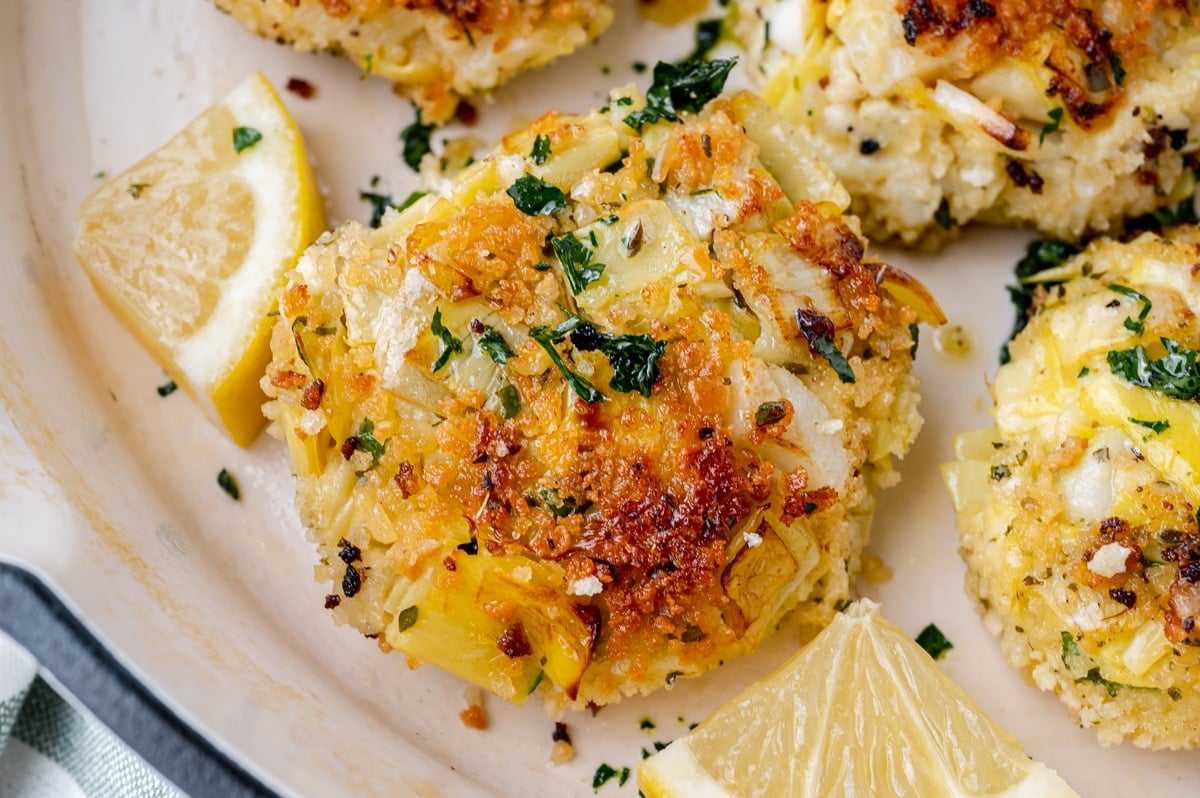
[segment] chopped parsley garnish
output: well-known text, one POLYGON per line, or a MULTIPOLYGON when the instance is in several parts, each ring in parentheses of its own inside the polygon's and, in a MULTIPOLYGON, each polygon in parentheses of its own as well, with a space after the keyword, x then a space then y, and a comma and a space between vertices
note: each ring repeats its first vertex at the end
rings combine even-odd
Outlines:
POLYGON ((436 308, 430 326, 430 331, 442 341, 443 347, 440 355, 432 366, 432 371, 436 372, 444 366, 452 355, 463 351, 461 340, 456 337, 443 325, 440 308, 436 308))
POLYGON ((1142 345, 1126 350, 1112 350, 1107 353, 1107 361, 1113 373, 1134 385, 1158 392, 1175 399, 1192 400, 1200 396, 1200 354, 1195 350, 1181 349, 1178 341, 1165 337, 1160 339, 1166 351, 1160 358, 1151 358, 1142 345))
POLYGON ((535 139, 529 157, 535 164, 540 165, 544 164, 551 152, 551 143, 549 137, 539 134, 535 139))
POLYGON ((1007 478, 1011 475, 1010 469, 1005 464, 1000 464, 992 467, 990 472, 991 478, 995 481, 1000 481, 1007 478))
POLYGON ((369 191, 359 191, 359 199, 370 203, 372 207, 372 215, 368 223, 371 228, 378 228, 381 224, 383 216, 388 208, 393 208, 399 211, 405 210, 427 194, 423 191, 413 191, 406 197, 404 201, 398 204, 388 195, 369 191))
POLYGON ((168 396, 176 391, 178 387, 176 383, 172 380, 164 384, 157 387, 156 390, 160 397, 164 397, 168 396))
POLYGON ((552 215, 566 207, 566 197, 561 189, 540 179, 533 175, 526 173, 519 178, 506 191, 518 209, 529 216, 552 215))
POLYGON ((497 393, 497 397, 500 403, 502 417, 506 419, 511 419, 516 417, 520 413, 522 405, 520 394, 513 384, 505 384, 497 393))
POLYGON ((705 59, 718 43, 721 35, 723 21, 720 17, 697 21, 695 35, 695 49, 688 57, 687 61, 701 61, 705 59))
POLYGON ((1049 121, 1043 125, 1039 134, 1039 145, 1042 143, 1046 135, 1053 133, 1059 130, 1064 114, 1065 109, 1061 107, 1052 108, 1048 113, 1049 121))
POLYGON ((573 316, 566 321, 552 328, 545 325, 538 325, 530 328, 530 337, 542 346, 556 367, 578 397, 589 404, 604 401, 604 396, 587 380, 569 369, 555 345, 555 340, 560 340, 580 323, 579 317, 573 316))
POLYGON ((418 170, 423 156, 431 152, 430 137, 437 125, 423 123, 420 109, 414 104, 415 120, 400 132, 400 139, 403 143, 403 159, 408 166, 415 171, 418 170))
POLYGON ((608 386, 617 391, 626 393, 636 391, 646 397, 650 396, 652 387, 660 376, 658 361, 665 352, 667 341, 657 341, 647 334, 615 336, 600 332, 590 323, 583 322, 571 334, 572 345, 583 351, 600 351, 608 357, 614 374, 608 386))
POLYGON ((1127 420, 1134 424, 1151 430, 1154 434, 1160 434, 1170 428, 1170 422, 1163 420, 1143 420, 1131 417, 1127 420))
POLYGON ((414 626, 419 617, 419 608, 415 604, 402 610, 397 617, 397 626, 399 632, 403 632, 414 626))
POLYGON ((232 136, 232 142, 236 153, 240 153, 261 141, 263 137, 261 132, 254 128, 245 126, 240 126, 233 129, 232 136))
POLYGON ((362 69, 360 73, 359 80, 365 80, 373 72, 374 60, 374 53, 369 53, 364 56, 362 69))
POLYGON ((593 776, 592 783, 593 789, 597 790, 613 778, 618 776, 618 771, 613 768, 606 763, 602 763, 596 770, 593 776))
POLYGON ((479 339, 479 345, 495 363, 503 365, 515 354, 501 333, 490 326, 484 325, 482 334, 479 339))
POLYGON ((1141 303, 1142 307, 1136 320, 1128 317, 1124 320, 1125 328, 1136 334, 1144 333, 1144 323, 1152 307, 1151 301, 1144 295, 1134 289, 1114 283, 1107 286, 1111 291, 1136 300, 1141 303))
POLYGON ((563 267, 564 275, 573 294, 579 295, 587 286, 599 279, 605 267, 603 263, 592 263, 596 253, 589 248, 571 232, 563 236, 551 239, 551 244, 563 267))
POLYGON ((799 308, 796 313, 797 323, 800 331, 814 354, 820 354, 830 365, 843 383, 855 383, 855 376, 853 371, 845 357, 833 342, 834 327, 832 321, 827 317, 817 313, 799 308))
POLYGON ((918 323, 910 323, 909 328, 910 336, 913 342, 910 351, 910 357, 915 358, 919 347, 920 329, 918 323))
POLYGON ((769 401, 759 405, 755 412, 754 419, 756 426, 762 427, 777 423, 785 418, 787 413, 787 405, 782 401, 769 401))
MULTIPOLYGON (((1025 283, 1025 279, 1033 276, 1044 270, 1060 265, 1080 251, 1076 246, 1065 241, 1053 240, 1040 240, 1029 243, 1025 256, 1016 264, 1015 273, 1019 284, 1007 288, 1016 312, 1014 325, 1007 342, 1002 346, 999 361, 1002 365, 1010 361, 1009 344, 1012 339, 1024 329, 1028 321, 1036 284, 1025 283)), ((1047 286, 1061 283, 1062 280, 1040 283, 1047 286)))
POLYGON ((1112 69, 1114 81, 1118 86, 1122 86, 1126 75, 1126 72, 1118 55, 1114 52, 1110 52, 1109 57, 1110 65, 1112 69))
POLYGON ((947 639, 937 626, 931 623, 920 632, 916 638, 916 642, 935 660, 941 659, 947 651, 953 648, 953 644, 947 639))
POLYGON ((639 728, 643 730, 651 730, 656 728, 656 724, 648 717, 644 718, 640 721, 639 728))
POLYGON ((1060 636, 1061 642, 1061 655, 1064 665, 1068 665, 1067 661, 1068 657, 1075 657, 1082 656, 1082 652, 1077 643, 1073 635, 1067 631, 1062 631, 1060 636))
POLYGON ((829 337, 819 337, 811 344, 829 363, 842 383, 855 383, 855 376, 851 367, 845 357, 829 337))
POLYGON ((634 112, 623 120, 640 134, 644 125, 652 124, 661 120, 679 122, 678 113, 682 111, 698 112, 706 103, 720 94, 727 78, 738 59, 719 59, 711 61, 686 61, 676 64, 659 61, 654 68, 652 84, 646 94, 646 105, 642 110, 634 112))
POLYGON ((235 501, 240 500, 240 491, 237 482, 227 469, 222 468, 219 473, 216 480, 219 487, 235 501))
POLYGON ((1106 679, 1100 675, 1099 668, 1094 667, 1089 669, 1086 675, 1075 680, 1076 683, 1089 682, 1101 685, 1105 688, 1111 698, 1115 698, 1118 694, 1120 688, 1124 687, 1128 687, 1128 685, 1106 679))
POLYGON ((943 198, 934 213, 934 220, 937 225, 944 230, 950 230, 953 225, 953 220, 950 209, 948 200, 943 198))
POLYGON ((357 432, 353 437, 356 449, 364 451, 371 455, 373 461, 367 470, 372 470, 379 466, 381 457, 385 454, 386 444, 374 437, 375 424, 370 418, 364 418, 360 424, 357 432))
POLYGON ((139 199, 145 189, 149 188, 151 184, 142 182, 131 183, 128 189, 128 192, 132 198, 139 199))
POLYGON ((1090 374, 1090 368, 1087 366, 1083 366, 1078 373, 1077 378, 1082 378, 1090 374))

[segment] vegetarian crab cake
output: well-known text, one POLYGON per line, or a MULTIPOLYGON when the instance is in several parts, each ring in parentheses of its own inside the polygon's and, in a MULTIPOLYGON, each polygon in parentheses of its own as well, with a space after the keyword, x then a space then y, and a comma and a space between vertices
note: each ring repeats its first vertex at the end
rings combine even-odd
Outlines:
POLYGON ((468 0, 449 2, 439 0, 216 0, 216 5, 262 37, 293 45, 297 50, 328 51, 344 55, 357 63, 364 73, 377 74, 393 82, 401 93, 413 98, 429 121, 443 121, 453 114, 461 98, 492 90, 517 74, 573 52, 604 31, 612 21, 612 9, 602 0, 468 0))
POLYGON ((1193 194, 1195 154, 1200 145, 1200 34, 1197 3, 1180 0, 835 0, 739 0, 736 27, 762 59, 766 98, 804 131, 850 191, 869 235, 898 239, 907 244, 933 248, 970 221, 1033 226, 1054 237, 1074 239, 1086 232, 1112 230, 1125 217, 1146 214, 1193 194))
POLYGON ((919 428, 910 326, 941 314, 922 287, 899 271, 867 258, 839 186, 761 101, 749 94, 715 101, 730 61, 677 68, 660 63, 648 98, 618 91, 604 111, 580 117, 548 113, 461 174, 447 190, 387 216, 375 231, 352 222, 327 235, 305 254, 284 291, 265 388, 276 398, 267 411, 295 460, 300 512, 323 554, 317 577, 334 585, 326 603, 338 621, 517 703, 540 686, 554 706, 600 704, 696 675, 756 646, 791 608, 812 625, 824 624, 847 598, 873 507, 872 488, 896 482, 890 459, 904 453, 919 428))
POLYGON ((956 442, 958 460, 944 470, 957 509, 969 591, 977 597, 989 629, 1000 637, 1005 656, 1040 688, 1056 692, 1082 726, 1095 728, 1105 744, 1128 738, 1140 747, 1189 748, 1200 745, 1200 534, 1196 515, 1200 502, 1200 327, 1199 230, 1183 226, 1161 236, 1148 232, 1127 245, 1103 239, 1061 265, 1031 278, 1039 283, 1027 327, 1011 342, 1011 361, 999 369, 994 383, 996 428, 964 434, 956 442))

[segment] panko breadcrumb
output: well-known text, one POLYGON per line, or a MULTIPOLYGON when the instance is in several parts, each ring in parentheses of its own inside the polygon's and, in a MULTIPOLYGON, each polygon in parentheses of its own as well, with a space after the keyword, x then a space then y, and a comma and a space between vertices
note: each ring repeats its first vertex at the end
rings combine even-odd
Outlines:
POLYGON ((1188 225, 1160 235, 1147 233, 1128 244, 1101 239, 1067 262, 1032 278, 1039 284, 1028 325, 1010 345, 1011 361, 999 369, 994 384, 996 428, 963 434, 956 440, 957 461, 944 469, 957 510, 969 592, 977 598, 989 629, 1000 637, 1004 655, 1041 689, 1055 691, 1082 726, 1095 729, 1105 744, 1127 739, 1144 748, 1193 748, 1200 745, 1200 537, 1197 514, 1200 503, 1200 367, 1195 349, 1200 348, 1200 279, 1200 231, 1188 225))
POLYGON ((217 6, 259 35, 302 50, 331 52, 348 57, 366 74, 378 75, 393 82, 399 92, 413 99, 428 122, 440 122, 452 117, 461 99, 492 90, 520 72, 546 64, 585 45, 609 27, 613 10, 602 0, 304 0, 215 0, 217 6))
POLYGON ((1117 230, 1124 218, 1146 214, 1191 197, 1200 138, 1200 36, 1196 4, 1164 0, 835 0, 738 0, 735 28, 759 59, 765 97, 803 130, 850 191, 868 234, 926 248, 936 247, 970 221, 1030 226, 1054 237, 1076 239, 1088 232, 1117 230))
MULTIPOLYGON (((919 427, 911 329, 921 318, 937 321, 941 312, 919 283, 865 254, 841 188, 760 99, 745 94, 701 107, 692 93, 652 104, 630 90, 615 93, 604 112, 581 116, 545 115, 460 175, 442 194, 427 196, 372 231, 353 222, 322 238, 302 259, 283 294, 266 386, 274 432, 287 440, 297 469, 299 508, 323 555, 317 576, 334 584, 328 604, 337 619, 416 659, 431 662, 516 703, 539 689, 554 706, 601 704, 692 677, 753 648, 797 605, 801 621, 819 627, 847 600, 873 508, 872 488, 897 480, 890 461, 905 452, 919 427)), ((691 87, 719 85, 720 63, 655 71, 691 87)))

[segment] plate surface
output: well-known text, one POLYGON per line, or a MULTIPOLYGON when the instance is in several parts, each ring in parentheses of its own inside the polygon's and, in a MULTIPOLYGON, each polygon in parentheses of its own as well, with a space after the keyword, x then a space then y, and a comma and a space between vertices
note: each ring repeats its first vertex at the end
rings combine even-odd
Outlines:
MULTIPOLYGON (((568 765, 549 764, 552 723, 534 703, 520 709, 489 698, 490 729, 481 733, 462 726, 463 684, 429 667, 410 671, 401 655, 380 656, 372 642, 333 625, 321 607, 324 589, 310 579, 314 556, 291 506, 292 478, 283 445, 266 437, 244 452, 209 427, 181 393, 161 400, 154 389, 166 378, 101 305, 72 257, 73 211, 105 172, 115 174, 164 141, 254 68, 279 85, 300 76, 318 89, 311 101, 284 94, 308 140, 334 220, 370 217, 356 193, 379 175, 381 191, 403 198, 417 180, 401 161, 398 134, 413 114, 381 81, 359 81, 355 67, 332 58, 303 55, 254 38, 203 0, 25 0, 0 33, 0 74, 5 109, 0 130, 0 258, 4 291, 0 291, 0 514, 0 556, 40 573, 122 662, 174 710, 265 783, 287 795, 588 795, 597 765, 637 768, 642 749, 672 738, 795 650, 795 637, 785 628, 758 654, 654 697, 566 718, 578 753, 568 765), (243 501, 228 501, 214 479, 223 466, 240 480, 243 501)), ((970 343, 967 354, 945 354, 926 330, 917 367, 924 381, 925 430, 902 468, 903 482, 881 498, 872 548, 895 571, 892 580, 862 591, 883 601, 886 615, 911 633, 934 621, 956 646, 940 665, 989 711, 1085 796, 1200 793, 1200 756, 1098 746, 1092 732, 1075 727, 1052 696, 1035 691, 1005 664, 963 592, 952 510, 938 473, 956 431, 988 424, 986 382, 1012 320, 1004 285, 1028 235, 980 228, 934 258, 882 253, 926 281, 970 343)), ((691 50, 692 27, 661 28, 640 20, 632 0, 620 1, 617 24, 597 44, 541 72, 523 77, 482 106, 473 134, 485 142, 548 109, 583 110, 602 100, 609 86, 637 79, 632 62, 679 58, 691 50)), ((599 795, 637 794, 632 780, 622 788, 610 781, 599 795)))

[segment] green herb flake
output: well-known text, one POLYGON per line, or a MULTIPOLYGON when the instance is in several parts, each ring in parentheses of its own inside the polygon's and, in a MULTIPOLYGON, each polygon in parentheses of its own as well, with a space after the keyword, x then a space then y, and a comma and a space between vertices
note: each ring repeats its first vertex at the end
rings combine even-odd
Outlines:
POLYGON ((413 627, 417 621, 419 616, 419 608, 415 604, 402 610, 397 617, 397 626, 399 632, 404 632, 413 627))
POLYGON ((456 353, 461 353, 463 349, 461 340, 454 336, 443 324, 440 308, 436 308, 430 326, 430 331, 442 341, 443 347, 440 355, 432 366, 432 372, 436 372, 445 366, 451 356, 456 353))
POLYGON ((910 350, 910 357, 915 359, 919 345, 919 337, 920 329, 918 323, 910 323, 909 328, 910 336, 912 340, 912 346, 910 350))
POLYGON ((855 376, 851 367, 845 357, 828 336, 822 336, 812 340, 812 345, 827 361, 834 370, 842 383, 855 383, 855 376))
POLYGON ((425 155, 431 152, 430 137, 437 125, 423 123, 420 109, 414 103, 413 107, 415 115, 414 121, 402 130, 399 137, 403 144, 403 151, 402 156, 405 163, 414 171, 419 170, 420 162, 425 155))
POLYGON ((514 352, 501 333, 490 326, 484 325, 482 334, 479 339, 479 347, 496 363, 502 365, 506 364, 510 358, 514 356, 514 352))
POLYGON ((511 384, 505 384, 497 393, 497 397, 500 403, 501 409, 501 414, 503 418, 509 420, 518 416, 522 407, 522 403, 520 395, 517 389, 511 384))
POLYGON ((364 80, 372 74, 374 65, 374 53, 369 53, 364 56, 362 69, 360 73, 359 79, 364 80))
POLYGON ((1170 422, 1163 420, 1143 420, 1131 417, 1128 420, 1132 423, 1146 428, 1157 434, 1160 434, 1170 428, 1170 422))
POLYGON ((1141 303, 1141 307, 1137 320, 1127 317, 1124 321, 1125 328, 1136 334, 1140 334, 1144 332, 1145 327, 1144 323, 1152 307, 1152 303, 1147 297, 1136 290, 1120 284, 1114 283, 1107 286, 1111 291, 1133 299, 1141 303))
POLYGON ((236 481, 230 472, 226 469, 222 468, 219 473, 216 480, 219 487, 232 499, 236 501, 240 500, 240 491, 236 481))
POLYGON ((721 37, 723 21, 720 17, 697 21, 695 35, 695 48, 687 60, 692 61, 701 61, 707 59, 709 54, 717 45, 721 37))
POLYGON ((1050 120, 1042 126, 1039 136, 1039 145, 1041 145, 1046 135, 1053 133, 1059 130, 1064 114, 1064 107, 1057 107, 1050 110, 1047 114, 1050 120))
POLYGON ((1182 349, 1178 341, 1165 337, 1160 339, 1165 351, 1160 358, 1151 358, 1144 347, 1140 345, 1128 350, 1112 350, 1107 353, 1107 362, 1113 373, 1131 384, 1161 393, 1172 398, 1190 401, 1200 396, 1200 354, 1196 350, 1182 349))
POLYGON ((232 134, 232 142, 236 153, 241 153, 245 150, 252 147, 262 140, 263 137, 261 132, 254 128, 245 126, 240 126, 233 129, 232 134))
POLYGON ((592 783, 593 790, 597 790, 619 774, 617 771, 606 763, 602 763, 596 770, 593 776, 592 783))
POLYGON ((1113 75, 1114 81, 1117 86, 1122 86, 1126 76, 1126 72, 1118 55, 1114 52, 1110 52, 1109 56, 1109 60, 1113 75))
POLYGON ((953 644, 947 639, 937 626, 931 623, 924 628, 918 635, 915 641, 935 660, 940 660, 946 652, 953 648, 953 644))
POLYGON ((648 718, 644 718, 640 721, 639 728, 643 730, 651 730, 656 728, 656 725, 653 720, 647 717, 648 718))
POLYGON ((561 189, 538 178, 532 174, 526 173, 519 178, 506 190, 506 194, 511 198, 518 209, 530 216, 551 215, 566 208, 566 197, 561 189))
POLYGON ((563 268, 564 275, 573 294, 577 295, 587 288, 587 286, 599 279, 605 267, 603 263, 592 263, 596 253, 589 248, 571 232, 563 236, 550 239, 552 246, 563 268))
POLYGON ((560 339, 580 322, 579 317, 573 317, 565 323, 552 328, 545 325, 534 326, 529 330, 530 337, 544 349, 564 379, 579 398, 588 403, 604 402, 604 396, 587 380, 569 369, 555 345, 555 340, 560 339), (565 331, 563 328, 565 324, 570 324, 565 331))
POLYGON ((943 198, 935 211, 934 218, 935 223, 943 230, 950 230, 953 225, 953 220, 947 198, 943 198))
POLYGON ((386 449, 386 444, 378 440, 374 435, 375 424, 370 418, 364 418, 360 424, 357 432, 354 437, 356 449, 364 451, 371 455, 373 461, 367 470, 372 470, 378 467, 386 449))
POLYGON ((1089 669, 1086 675, 1075 680, 1076 683, 1090 682, 1096 684, 1102 685, 1106 690, 1111 698, 1116 698, 1121 687, 1128 687, 1128 685, 1106 679, 1100 675, 1099 668, 1095 667, 1089 669))
POLYGON ((618 778, 618 786, 623 787, 627 782, 631 775, 631 770, 628 766, 622 768, 618 778))
POLYGON ((1082 378, 1090 374, 1090 368, 1087 366, 1083 366, 1078 373, 1077 378, 1082 378))
POLYGON ((711 100, 720 94, 724 87, 725 82, 737 59, 720 59, 711 61, 686 61, 676 64, 659 61, 654 68, 652 84, 646 94, 646 105, 642 110, 634 112, 623 120, 640 134, 645 125, 664 120, 674 122, 680 121, 678 113, 683 111, 698 112, 711 100))
POLYGON ((608 385, 615 391, 627 393, 635 391, 648 398, 651 394, 651 388, 658 381, 660 374, 658 362, 665 352, 667 341, 656 341, 649 334, 634 335, 606 336, 600 346, 600 351, 608 357, 614 374, 608 385))
POLYGON ((369 203, 372 208, 372 214, 368 224, 371 228, 376 229, 381 225, 382 219, 387 209, 397 207, 391 197, 381 193, 359 190, 359 199, 369 203))
POLYGON ((782 401, 769 401, 759 405, 755 412, 754 419, 756 426, 762 427, 777 423, 785 418, 787 413, 787 405, 782 401))
POLYGON ((1078 657, 1082 656, 1082 652, 1073 636, 1070 632, 1063 630, 1060 635, 1061 643, 1061 657, 1064 665, 1069 666, 1067 662, 1068 658, 1078 657))
POLYGON ((534 266, 535 270, 540 272, 549 271, 552 267, 551 263, 545 260, 541 260, 534 266))
POLYGON ((535 138, 529 158, 537 165, 543 165, 551 153, 551 143, 549 137, 540 134, 535 138))
MULTIPOLYGON (((999 361, 1002 366, 1010 361, 1009 342, 1026 327, 1031 312, 1036 285, 1025 281, 1042 271, 1060 265, 1081 251, 1070 242, 1048 239, 1033 241, 1028 245, 1025 256, 1016 264, 1015 274, 1019 284, 1007 288, 1015 310, 1015 320, 1007 342, 1002 346, 999 361)), ((1046 286, 1057 285, 1063 281, 1045 281, 1039 284, 1046 286)))
POLYGON ((166 397, 175 392, 179 386, 172 380, 164 384, 157 387, 156 390, 160 397, 166 397))
MULTIPOLYGON (((371 191, 359 191, 360 200, 370 203, 372 207, 372 214, 368 223, 371 228, 377 228, 381 225, 384 214, 389 207, 401 211, 406 210, 428 193, 424 191, 412 191, 399 205, 388 195, 371 191)), ((377 179, 372 181, 372 186, 378 183, 377 179)))
POLYGON ((991 479, 995 481, 1000 481, 1007 478, 1011 475, 1010 469, 1005 464, 998 464, 1000 465, 993 466, 990 471, 991 479))
POLYGON ((144 191, 152 185, 150 183, 140 182, 134 182, 128 188, 128 192, 131 197, 135 199, 139 199, 144 191))

